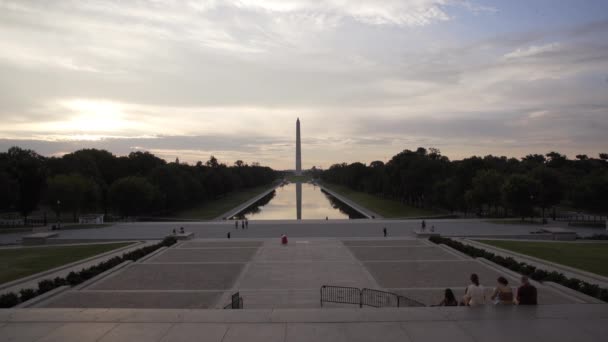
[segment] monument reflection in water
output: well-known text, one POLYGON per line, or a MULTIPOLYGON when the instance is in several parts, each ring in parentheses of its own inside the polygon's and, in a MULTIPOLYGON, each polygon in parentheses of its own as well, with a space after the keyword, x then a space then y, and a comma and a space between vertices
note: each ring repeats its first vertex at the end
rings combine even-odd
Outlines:
POLYGON ((363 218, 363 215, 324 192, 317 186, 311 183, 287 183, 280 186, 275 190, 232 218, 237 219, 264 220, 285 219, 326 219, 352 219, 363 218))

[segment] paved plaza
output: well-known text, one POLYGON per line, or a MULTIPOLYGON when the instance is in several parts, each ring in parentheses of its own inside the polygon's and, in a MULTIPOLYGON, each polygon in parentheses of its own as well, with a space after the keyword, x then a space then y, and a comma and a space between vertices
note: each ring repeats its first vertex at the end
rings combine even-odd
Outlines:
MULTIPOLYGON (((489 294, 498 276, 505 276, 514 287, 520 281, 510 274, 447 248, 435 245, 426 240, 407 238, 373 239, 295 238, 287 245, 281 245, 277 239, 243 240, 193 240, 180 243, 140 262, 134 263, 80 289, 71 289, 39 304, 44 307, 65 308, 221 308, 229 303, 232 293, 240 292, 246 309, 305 308, 320 308, 320 287, 327 285, 377 289, 394 292, 428 305, 436 304, 441 300, 444 288, 452 288, 459 297, 463 295, 470 273, 477 273, 489 294)), ((580 302, 566 294, 539 284, 539 304, 566 304, 580 302)), ((349 304, 325 304, 331 307, 343 307, 349 304)))
MULTIPOLYGON (((415 236, 416 222, 292 222, 286 224, 251 222, 247 230, 237 229, 229 222, 184 225, 187 231, 195 232, 197 239, 185 241, 97 278, 83 286, 68 289, 25 309, 0 310, 0 341, 7 341, 360 341, 540 341, 550 339, 556 341, 603 341, 608 331, 608 305, 590 304, 565 292, 539 284, 539 307, 499 307, 488 305, 477 308, 415 307, 397 308, 360 308, 356 305, 327 303, 320 307, 320 287, 324 285, 347 286, 390 291, 429 305, 439 303, 446 287, 452 288, 458 298, 463 295, 470 273, 478 273, 489 294, 499 275, 505 276, 513 287, 519 284, 514 274, 415 236), (244 310, 222 310, 236 291, 244 298, 244 310), (283 233, 289 234, 289 245, 281 245, 277 236, 283 233), (381 237, 384 225, 389 230, 389 238, 381 237), (224 238, 227 231, 232 233, 232 240, 224 238)), ((106 239, 113 235, 123 238, 160 238, 171 230, 172 224, 138 224, 63 233, 66 239, 106 239)), ((530 227, 500 227, 498 234, 519 234, 530 227)), ((484 231, 486 223, 470 221, 472 231, 484 231)), ((453 232, 460 232, 461 221, 451 228, 453 232)))
POLYGON ((231 342, 235 341, 276 342, 315 341, 321 342, 384 341, 414 342, 426 341, 479 342, 485 341, 510 342, 528 342, 549 341, 560 342, 583 341, 587 342, 604 341, 608 333, 608 305, 573 305, 548 305, 533 307, 496 307, 490 306, 474 308, 458 307, 362 309, 355 308, 310 309, 209 310, 89 309, 10 309, 0 311, 0 336, 3 341, 39 342, 58 341, 64 342, 113 341, 171 341, 231 342))
MULTIPOLYGON (((183 227, 187 231, 194 233, 196 238, 205 239, 224 239, 229 231, 233 238, 276 238, 284 234, 295 238, 324 237, 346 238, 355 237, 382 237, 382 228, 387 227, 389 237, 414 237, 413 231, 420 228, 420 220, 379 220, 362 219, 358 220, 305 220, 301 221, 291 220, 284 220, 250 221, 248 229, 234 228, 234 221, 190 222, 146 222, 118 223, 110 227, 59 231, 59 237, 51 240, 58 242, 76 242, 114 240, 146 240, 161 239, 171 233, 173 229, 183 227)), ((434 225, 437 233, 446 236, 501 236, 505 237, 527 235, 539 229, 539 226, 531 225, 503 224, 497 224, 475 219, 453 219, 427 220, 427 227, 434 225)), ((0 234, 0 244, 6 244, 17 243, 21 237, 30 233, 0 234)), ((587 236, 604 232, 604 229, 596 228, 572 227, 580 236, 587 236)), ((565 226, 564 223, 551 222, 550 226, 565 226)))

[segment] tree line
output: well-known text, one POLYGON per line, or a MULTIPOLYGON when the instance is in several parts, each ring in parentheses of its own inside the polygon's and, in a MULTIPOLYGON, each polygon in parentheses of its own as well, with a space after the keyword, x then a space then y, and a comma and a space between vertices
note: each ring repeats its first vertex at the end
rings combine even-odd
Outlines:
POLYGON ((215 199, 236 190, 269 184, 278 177, 278 173, 268 167, 263 167, 256 163, 249 165, 238 159, 232 167, 221 163, 213 156, 205 163, 200 161, 193 165, 176 161, 170 163, 148 152, 133 152, 126 156, 116 156, 106 150, 84 149, 58 157, 44 157, 31 150, 14 147, 0 154, 0 212, 19 212, 24 218, 44 204, 56 212, 72 213, 74 221, 80 213, 100 211, 127 216, 146 214, 165 215, 215 199))
POLYGON ((397 200, 416 207, 432 207, 461 212, 492 216, 532 216, 536 208, 543 212, 558 205, 570 208, 605 214, 608 207, 608 153, 600 153, 598 159, 578 154, 575 160, 557 152, 551 152, 544 155, 532 154, 520 159, 501 156, 472 157, 452 162, 436 148, 427 149, 420 147, 415 151, 405 150, 392 157, 388 162, 374 161, 367 165, 358 162, 350 164, 335 164, 321 173, 322 180, 357 190, 397 200))

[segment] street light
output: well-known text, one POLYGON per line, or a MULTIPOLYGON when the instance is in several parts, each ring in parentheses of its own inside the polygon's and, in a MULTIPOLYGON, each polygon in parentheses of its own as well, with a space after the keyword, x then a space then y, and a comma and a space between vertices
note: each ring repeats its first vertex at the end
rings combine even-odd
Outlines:
POLYGON ((60 219, 60 209, 61 201, 59 200, 57 200, 57 229, 60 229, 61 222, 60 219))

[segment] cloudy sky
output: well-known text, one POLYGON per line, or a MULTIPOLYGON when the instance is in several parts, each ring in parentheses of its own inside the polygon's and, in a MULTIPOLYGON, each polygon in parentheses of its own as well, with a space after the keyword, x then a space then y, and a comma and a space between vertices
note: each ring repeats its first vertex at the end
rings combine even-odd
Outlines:
POLYGON ((451 159, 490 154, 520 157, 529 153, 544 153, 555 150, 572 157, 580 152, 596 156, 608 148, 608 0, 519 0, 499 1, 473 0, 247 0, 168 1, 0 0, 0 151, 14 145, 35 149, 45 155, 58 155, 86 147, 104 148, 121 155, 137 150, 148 150, 169 160, 206 161, 212 154, 228 164, 238 159, 279 168, 293 168, 296 117, 302 120, 304 167, 318 166, 327 167, 336 162, 384 160, 406 148, 437 147, 451 159))

